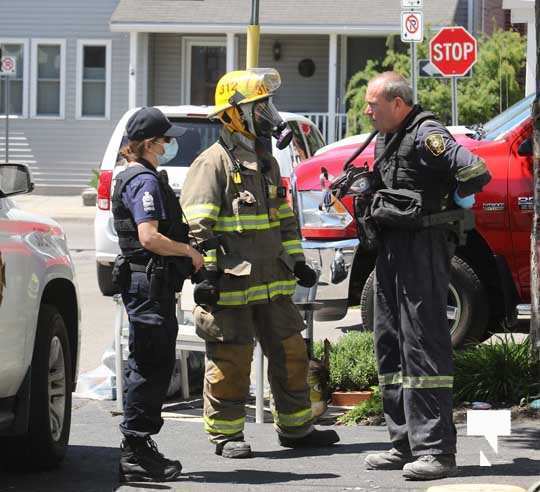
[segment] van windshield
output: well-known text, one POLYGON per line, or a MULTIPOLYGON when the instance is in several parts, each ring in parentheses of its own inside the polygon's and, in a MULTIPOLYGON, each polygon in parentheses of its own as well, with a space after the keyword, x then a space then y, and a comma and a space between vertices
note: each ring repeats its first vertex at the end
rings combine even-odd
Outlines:
MULTIPOLYGON (((168 167, 189 167, 194 160, 206 149, 216 142, 219 138, 221 126, 219 122, 215 122, 205 118, 180 118, 170 117, 169 120, 175 125, 181 126, 187 130, 185 134, 176 138, 178 145, 178 152, 176 156, 164 166, 168 167)), ((123 157, 118 153, 117 164, 123 164, 123 157)), ((124 136, 121 143, 120 148, 127 144, 127 137, 124 136)))

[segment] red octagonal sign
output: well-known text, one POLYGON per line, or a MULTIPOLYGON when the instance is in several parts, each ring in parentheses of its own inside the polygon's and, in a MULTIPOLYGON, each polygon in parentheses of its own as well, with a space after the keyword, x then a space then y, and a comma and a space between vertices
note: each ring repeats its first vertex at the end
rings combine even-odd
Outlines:
POLYGON ((477 58, 477 41, 467 30, 462 27, 457 26, 443 28, 430 40, 429 49, 430 62, 445 76, 462 76, 466 74, 474 64, 477 58))

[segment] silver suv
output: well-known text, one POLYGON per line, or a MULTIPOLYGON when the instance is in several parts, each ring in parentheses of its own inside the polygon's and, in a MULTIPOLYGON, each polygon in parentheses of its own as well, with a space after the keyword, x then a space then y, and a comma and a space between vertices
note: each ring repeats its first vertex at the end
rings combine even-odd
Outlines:
POLYGON ((80 319, 79 303, 74 268, 62 228, 52 219, 27 213, 17 207, 9 196, 30 192, 33 187, 28 169, 22 164, 2 164, 0 168, 0 466, 8 467, 14 465, 28 469, 43 469, 55 466, 63 459, 67 448, 70 431, 72 393, 76 382, 80 335, 79 331, 80 319))

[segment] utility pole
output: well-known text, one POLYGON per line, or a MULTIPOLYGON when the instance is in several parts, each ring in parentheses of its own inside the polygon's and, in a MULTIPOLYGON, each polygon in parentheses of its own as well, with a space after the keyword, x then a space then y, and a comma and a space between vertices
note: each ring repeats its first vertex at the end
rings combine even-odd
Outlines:
POLYGON ((247 29, 247 44, 246 65, 246 69, 253 68, 258 66, 259 56, 260 29, 259 20, 259 0, 252 0, 251 17, 250 24, 247 29))
POLYGON ((540 54, 540 0, 535 0, 536 48, 537 57, 536 64, 536 95, 532 107, 533 133, 533 164, 534 186, 534 212, 531 239, 531 322, 530 331, 533 350, 536 356, 540 358, 540 270, 539 266, 540 256, 540 60, 538 54, 540 54))

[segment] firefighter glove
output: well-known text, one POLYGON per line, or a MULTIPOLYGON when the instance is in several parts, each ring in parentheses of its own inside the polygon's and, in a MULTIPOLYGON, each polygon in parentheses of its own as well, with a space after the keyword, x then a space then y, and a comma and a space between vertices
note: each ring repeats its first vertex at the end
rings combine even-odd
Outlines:
POLYGON ((195 285, 194 290, 194 300, 197 305, 206 306, 214 306, 218 303, 220 293, 218 285, 219 275, 217 272, 209 271, 205 271, 204 279, 195 285))
POLYGON ((294 270, 294 274, 298 280, 298 284, 303 287, 309 288, 313 286, 317 281, 317 275, 315 271, 311 268, 303 261, 295 262, 294 270))

